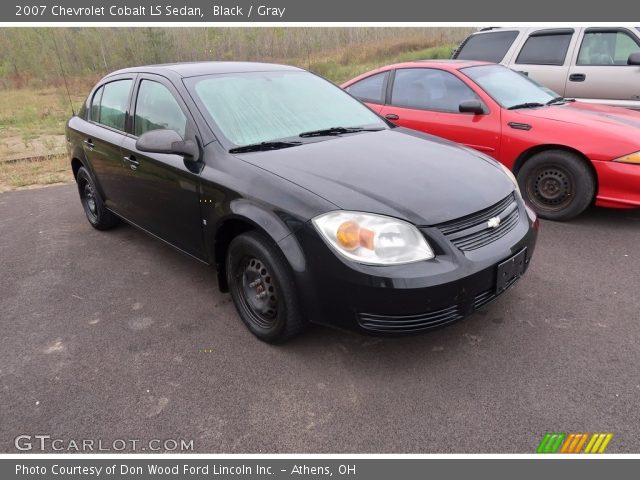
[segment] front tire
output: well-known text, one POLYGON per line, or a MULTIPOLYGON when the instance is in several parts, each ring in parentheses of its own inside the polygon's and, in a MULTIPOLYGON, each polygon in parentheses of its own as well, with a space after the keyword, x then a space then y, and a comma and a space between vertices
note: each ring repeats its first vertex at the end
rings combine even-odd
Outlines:
POLYGON ((114 227, 119 223, 119 219, 111 212, 107 210, 89 173, 83 166, 77 171, 76 180, 82 205, 89 223, 95 228, 99 230, 106 230, 114 227))
POLYGON ((240 317, 250 331, 261 340, 270 343, 280 343, 297 335, 303 331, 307 323, 302 316, 296 286, 288 263, 276 245, 264 235, 258 232, 248 232, 235 237, 229 245, 226 260, 226 274, 230 293, 240 317))
POLYGON ((534 209, 540 217, 551 220, 564 221, 575 217, 584 211, 593 201, 595 194, 595 180, 590 168, 578 154, 562 150, 548 150, 536 154, 526 161, 518 173, 517 178, 523 196, 534 209))

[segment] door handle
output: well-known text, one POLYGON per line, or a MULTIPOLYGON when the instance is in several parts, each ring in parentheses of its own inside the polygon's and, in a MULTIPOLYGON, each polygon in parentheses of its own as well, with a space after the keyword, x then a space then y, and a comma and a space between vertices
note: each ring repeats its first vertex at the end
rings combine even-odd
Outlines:
POLYGON ((528 76, 529 74, 529 72, 527 71, 519 71, 519 73, 524 74, 522 75, 528 76))
POLYGON ((83 141, 83 142, 89 149, 93 150, 95 147, 95 145, 90 138, 83 141))
POLYGON ((586 74, 580 73, 573 73, 575 74, 570 74, 569 79, 571 81, 576 82, 580 82, 585 81, 586 77, 586 74))
POLYGON ((140 163, 136 160, 135 156, 131 155, 129 156, 125 156, 123 157, 125 161, 129 163, 132 170, 136 170, 138 167, 140 163))
POLYGON ((389 113, 385 115, 385 118, 389 120, 399 120, 400 117, 396 114, 392 113, 389 113))

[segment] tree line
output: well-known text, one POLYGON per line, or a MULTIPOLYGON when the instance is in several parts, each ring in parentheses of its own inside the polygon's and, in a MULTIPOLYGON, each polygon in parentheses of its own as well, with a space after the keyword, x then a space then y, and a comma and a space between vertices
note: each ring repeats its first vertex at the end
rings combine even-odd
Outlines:
POLYGON ((421 48, 460 41, 471 29, 442 27, 414 28, 380 28, 376 27, 314 28, 283 27, 219 28, 202 27, 182 28, 117 28, 113 27, 33 28, 0 28, 0 88, 19 88, 25 86, 59 85, 62 81, 62 72, 70 78, 99 77, 108 72, 127 66, 181 61, 228 60, 266 61, 292 63, 308 68, 315 62, 336 57, 343 63, 362 55, 384 54, 386 48, 421 48))

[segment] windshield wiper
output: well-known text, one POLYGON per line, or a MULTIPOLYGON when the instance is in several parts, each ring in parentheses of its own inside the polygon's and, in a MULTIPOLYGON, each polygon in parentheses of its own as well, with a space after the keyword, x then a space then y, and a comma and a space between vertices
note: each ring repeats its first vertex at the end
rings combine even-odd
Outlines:
POLYGON ((303 143, 299 141, 269 141, 253 144, 251 144, 233 148, 229 150, 229 153, 240 153, 262 151, 274 150, 291 147, 297 146, 303 143))
POLYGON ((573 102, 576 100, 574 99, 568 99, 561 96, 559 96, 554 98, 547 102, 546 103, 545 105, 550 105, 563 104, 567 102, 573 102))
POLYGON ((298 135, 303 138, 309 137, 328 136, 344 134, 361 132, 368 131, 379 131, 384 129, 382 128, 376 128, 354 127, 332 127, 330 128, 304 132, 298 135))
POLYGON ((527 102, 525 103, 517 104, 507 108, 509 109, 507 110, 512 110, 524 108, 533 108, 546 106, 544 104, 536 102, 527 102))

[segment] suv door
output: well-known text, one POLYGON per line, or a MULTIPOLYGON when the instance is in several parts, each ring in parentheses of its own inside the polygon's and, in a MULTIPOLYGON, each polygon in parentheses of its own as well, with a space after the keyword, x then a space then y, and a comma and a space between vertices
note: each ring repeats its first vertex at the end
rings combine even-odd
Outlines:
POLYGON ((569 71, 569 79, 567 83, 566 96, 603 103, 640 108, 640 67, 636 65, 628 65, 627 60, 631 53, 640 52, 640 37, 630 29, 624 28, 597 27, 585 29, 579 39, 579 47, 573 56, 573 61, 569 71))
POLYGON ((509 67, 526 75, 538 82, 553 90, 560 95, 564 95, 566 82, 569 70, 571 54, 574 49, 576 41, 576 33, 574 28, 565 28, 561 29, 553 29, 531 30, 508 65, 509 67))
POLYGON ((405 68, 395 70, 389 82, 392 82, 390 101, 381 111, 382 115, 397 125, 421 131, 448 139, 465 145, 495 157, 499 156, 500 136, 500 112, 498 108, 491 110, 486 106, 486 102, 463 81, 452 73, 434 68, 405 68), (478 100, 485 105, 485 114, 459 113, 459 103, 468 100, 478 100))
POLYGON ((83 134, 83 148, 93 174, 96 185, 107 208, 117 213, 122 213, 122 202, 126 196, 122 181, 125 172, 122 162, 121 146, 124 140, 132 87, 134 82, 134 77, 111 77, 108 81, 96 88, 92 94, 87 120, 87 126, 83 134))
POLYGON ((159 129, 170 129, 175 131, 184 139, 190 139, 200 145, 195 124, 186 106, 175 88, 168 80, 156 75, 142 74, 137 81, 133 102, 133 118, 130 135, 123 142, 123 159, 127 173, 125 182, 128 193, 126 207, 127 219, 160 238, 197 258, 204 258, 205 254, 200 206, 200 190, 199 174, 202 164, 190 161, 179 155, 141 152, 135 147, 138 137, 148 131, 159 129))

